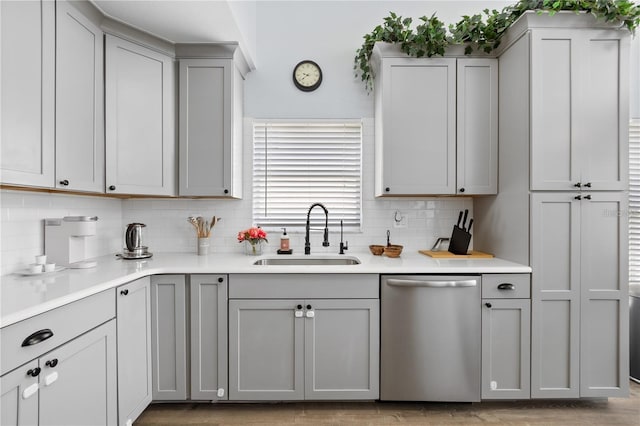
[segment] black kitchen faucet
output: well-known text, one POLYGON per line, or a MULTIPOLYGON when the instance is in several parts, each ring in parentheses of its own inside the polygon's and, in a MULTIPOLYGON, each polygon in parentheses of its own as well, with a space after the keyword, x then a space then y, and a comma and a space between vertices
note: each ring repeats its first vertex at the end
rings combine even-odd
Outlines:
POLYGON ((306 225, 305 240, 305 255, 310 255, 310 241, 309 237, 310 231, 310 216, 311 212, 314 207, 318 206, 322 208, 325 214, 325 218, 324 239, 322 244, 325 248, 329 246, 328 233, 328 211, 324 205, 320 203, 315 203, 310 206, 307 215, 306 225))

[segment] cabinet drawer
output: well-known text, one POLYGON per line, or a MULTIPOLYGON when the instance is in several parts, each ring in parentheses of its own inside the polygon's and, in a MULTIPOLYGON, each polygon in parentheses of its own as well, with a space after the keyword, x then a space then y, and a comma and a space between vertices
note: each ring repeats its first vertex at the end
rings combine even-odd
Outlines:
POLYGON ((115 317, 115 299, 114 290, 108 290, 71 303, 0 329, 0 340, 2 344, 0 350, 0 376, 5 373, 29 361, 38 357, 54 348, 115 317), (34 338, 34 343, 28 346, 22 346, 28 337, 40 331, 40 337, 34 338), (51 337, 36 342, 48 334, 47 330, 52 333, 51 337))
POLYGON ((258 298, 263 299, 294 299, 317 298, 338 298, 349 299, 353 298, 368 299, 379 299, 379 279, 377 274, 234 274, 229 276, 229 298, 244 299, 258 298))
POLYGON ((530 274, 484 274, 482 277, 482 298, 530 298, 530 274))

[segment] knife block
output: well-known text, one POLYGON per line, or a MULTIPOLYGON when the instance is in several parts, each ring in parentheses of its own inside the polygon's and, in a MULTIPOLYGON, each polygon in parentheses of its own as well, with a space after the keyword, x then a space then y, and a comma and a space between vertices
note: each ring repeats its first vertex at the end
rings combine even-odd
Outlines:
POLYGON ((465 255, 467 254, 470 241, 471 237, 471 234, 456 225, 454 225, 452 234, 448 250, 449 252, 460 255, 465 255))

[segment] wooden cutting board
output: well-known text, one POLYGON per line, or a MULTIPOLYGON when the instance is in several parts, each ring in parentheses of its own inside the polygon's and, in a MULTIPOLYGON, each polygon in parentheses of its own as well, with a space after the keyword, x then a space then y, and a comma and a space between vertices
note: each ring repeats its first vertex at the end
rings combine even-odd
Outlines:
POLYGON ((468 253, 469 254, 463 255, 459 255, 446 251, 419 250, 419 253, 435 258, 491 258, 495 257, 491 254, 473 250, 468 253))

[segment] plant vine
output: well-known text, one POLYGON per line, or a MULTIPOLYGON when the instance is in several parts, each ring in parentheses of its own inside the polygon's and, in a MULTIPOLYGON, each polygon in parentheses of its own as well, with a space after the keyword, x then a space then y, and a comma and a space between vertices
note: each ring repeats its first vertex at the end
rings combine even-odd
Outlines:
POLYGON ((423 16, 419 18, 421 22, 413 30, 411 26, 413 19, 403 18, 392 11, 383 21, 382 25, 376 26, 372 32, 363 36, 365 42, 356 52, 354 68, 356 77, 360 76, 369 92, 372 88, 372 78, 369 60, 376 42, 398 43, 401 50, 411 57, 431 57, 435 55, 444 55, 447 46, 453 44, 465 44, 465 54, 471 54, 474 49, 488 54, 499 46, 501 37, 510 26, 526 11, 535 10, 539 13, 546 12, 551 16, 558 12, 565 10, 590 13, 597 19, 607 22, 617 21, 633 33, 640 24, 640 7, 630 0, 520 0, 516 4, 504 7, 501 11, 485 9, 482 13, 470 16, 464 15, 459 22, 447 26, 434 14, 430 17, 423 16))

